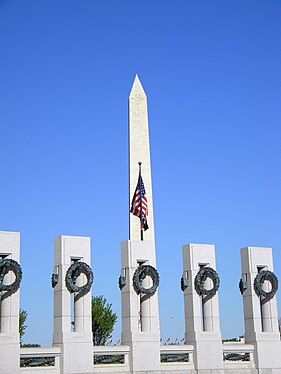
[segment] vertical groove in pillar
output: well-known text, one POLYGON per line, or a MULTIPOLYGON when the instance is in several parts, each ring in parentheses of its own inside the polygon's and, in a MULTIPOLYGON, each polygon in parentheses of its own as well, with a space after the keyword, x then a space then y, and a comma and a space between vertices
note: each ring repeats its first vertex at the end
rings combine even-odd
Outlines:
MULTIPOLYGON (((270 303, 268 299, 262 296, 263 297, 260 297, 262 320, 262 331, 265 332, 272 332, 272 325, 271 316, 270 303)), ((263 288, 266 292, 270 291, 270 285, 269 281, 266 280, 263 285, 263 288)))
MULTIPOLYGON (((84 330, 84 302, 83 297, 79 296, 79 292, 75 292, 74 301, 74 331, 77 332, 83 332, 84 330)), ((83 286, 87 281, 85 274, 81 273, 76 280, 76 285, 79 286, 83 286)))
MULTIPOLYGON (((213 331, 212 316, 212 303, 210 297, 206 295, 203 295, 202 298, 202 311, 203 327, 203 331, 209 332, 213 331)), ((204 288, 206 289, 210 289, 212 286, 212 282, 208 277, 204 283, 204 288)))
MULTIPOLYGON (((142 294, 141 292, 140 297, 140 305, 141 325, 141 331, 150 331, 151 329, 151 325, 150 306, 150 295, 142 294)), ((152 285, 151 278, 147 276, 143 279, 142 283, 143 287, 149 289, 152 285)))

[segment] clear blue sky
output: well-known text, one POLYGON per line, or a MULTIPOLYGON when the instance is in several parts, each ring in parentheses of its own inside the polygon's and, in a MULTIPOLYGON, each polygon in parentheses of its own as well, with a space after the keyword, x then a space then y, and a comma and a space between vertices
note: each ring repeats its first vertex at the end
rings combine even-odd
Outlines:
MULTIPOLYGON (((242 300, 237 287, 241 272, 239 248, 249 245, 274 247, 275 273, 281 278, 281 175, 280 171, 281 159, 281 0, 161 0, 123 1, 61 0, 0 0, 0 176, 0 230, 21 231, 21 263, 24 274, 21 289, 21 307, 28 311, 28 329, 24 342, 51 345, 53 296, 50 280, 53 269, 53 239, 60 234, 92 236, 92 266, 95 276, 93 295, 104 294, 120 317, 120 294, 117 284, 120 270, 120 241, 128 238, 127 102, 134 75, 138 73, 148 95, 158 270, 161 278, 159 296, 162 338, 180 338, 184 336, 183 295, 178 286, 182 271, 181 245, 190 242, 216 244, 217 269, 221 279, 220 297, 221 327, 224 338, 243 334, 242 300)), ((120 337, 120 318, 114 333, 115 342, 120 337)))

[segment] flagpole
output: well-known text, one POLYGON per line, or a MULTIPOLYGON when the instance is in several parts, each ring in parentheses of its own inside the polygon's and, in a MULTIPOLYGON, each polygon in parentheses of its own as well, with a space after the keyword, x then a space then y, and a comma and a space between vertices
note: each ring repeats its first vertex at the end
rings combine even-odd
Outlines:
POLYGON ((140 233, 141 241, 145 240, 143 238, 143 233, 142 216, 142 193, 141 176, 141 168, 142 162, 140 161, 138 162, 139 166, 139 182, 140 198, 140 233))

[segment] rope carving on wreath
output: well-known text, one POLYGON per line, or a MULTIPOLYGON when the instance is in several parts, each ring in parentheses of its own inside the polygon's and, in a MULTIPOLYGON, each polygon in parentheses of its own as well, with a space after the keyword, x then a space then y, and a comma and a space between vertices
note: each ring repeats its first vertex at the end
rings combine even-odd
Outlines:
POLYGON ((22 277, 22 271, 20 266, 17 261, 10 259, 4 259, 0 261, 0 292, 3 291, 8 291, 12 293, 16 292, 19 288, 22 277), (13 283, 7 285, 3 284, 3 282, 5 275, 10 271, 14 272, 15 278, 15 279, 13 283))
POLYGON ((154 295, 159 285, 159 281, 160 281, 158 272, 157 271, 153 266, 149 265, 141 265, 135 272, 133 278, 133 284, 134 288, 137 293, 137 294, 142 293, 150 296, 154 295), (143 287, 142 282, 146 276, 150 276, 152 278, 153 284, 150 288, 147 288, 143 287))
POLYGON ((271 299, 274 297, 277 292, 278 288, 278 279, 274 273, 268 270, 261 270, 257 275, 255 278, 254 283, 254 289, 258 297, 263 296, 264 298, 271 299), (271 284, 271 289, 270 291, 266 291, 263 289, 263 285, 266 280, 270 282, 271 284))
POLYGON ((83 295, 86 295, 90 290, 93 283, 94 277, 91 267, 87 264, 83 262, 77 261, 70 266, 67 271, 66 274, 65 280, 67 289, 72 293, 75 292, 80 293, 78 294, 83 293, 83 295), (85 274, 85 275, 87 279, 87 283, 85 285, 81 286, 76 285, 76 281, 78 277, 81 273, 85 274))
POLYGON ((198 272, 195 278, 194 284, 196 290, 199 295, 203 295, 208 296, 211 298, 215 295, 219 288, 220 284, 220 280, 218 275, 216 271, 210 267, 202 267, 198 272), (211 289, 207 289, 203 286, 207 278, 211 279, 213 283, 213 288, 211 289))

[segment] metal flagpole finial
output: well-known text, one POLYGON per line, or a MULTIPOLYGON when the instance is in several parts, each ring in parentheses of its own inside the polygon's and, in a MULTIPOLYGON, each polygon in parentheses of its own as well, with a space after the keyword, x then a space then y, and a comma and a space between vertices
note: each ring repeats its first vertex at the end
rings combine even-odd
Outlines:
POLYGON ((138 162, 139 168, 139 175, 141 175, 141 168, 142 162, 140 161, 138 162))

